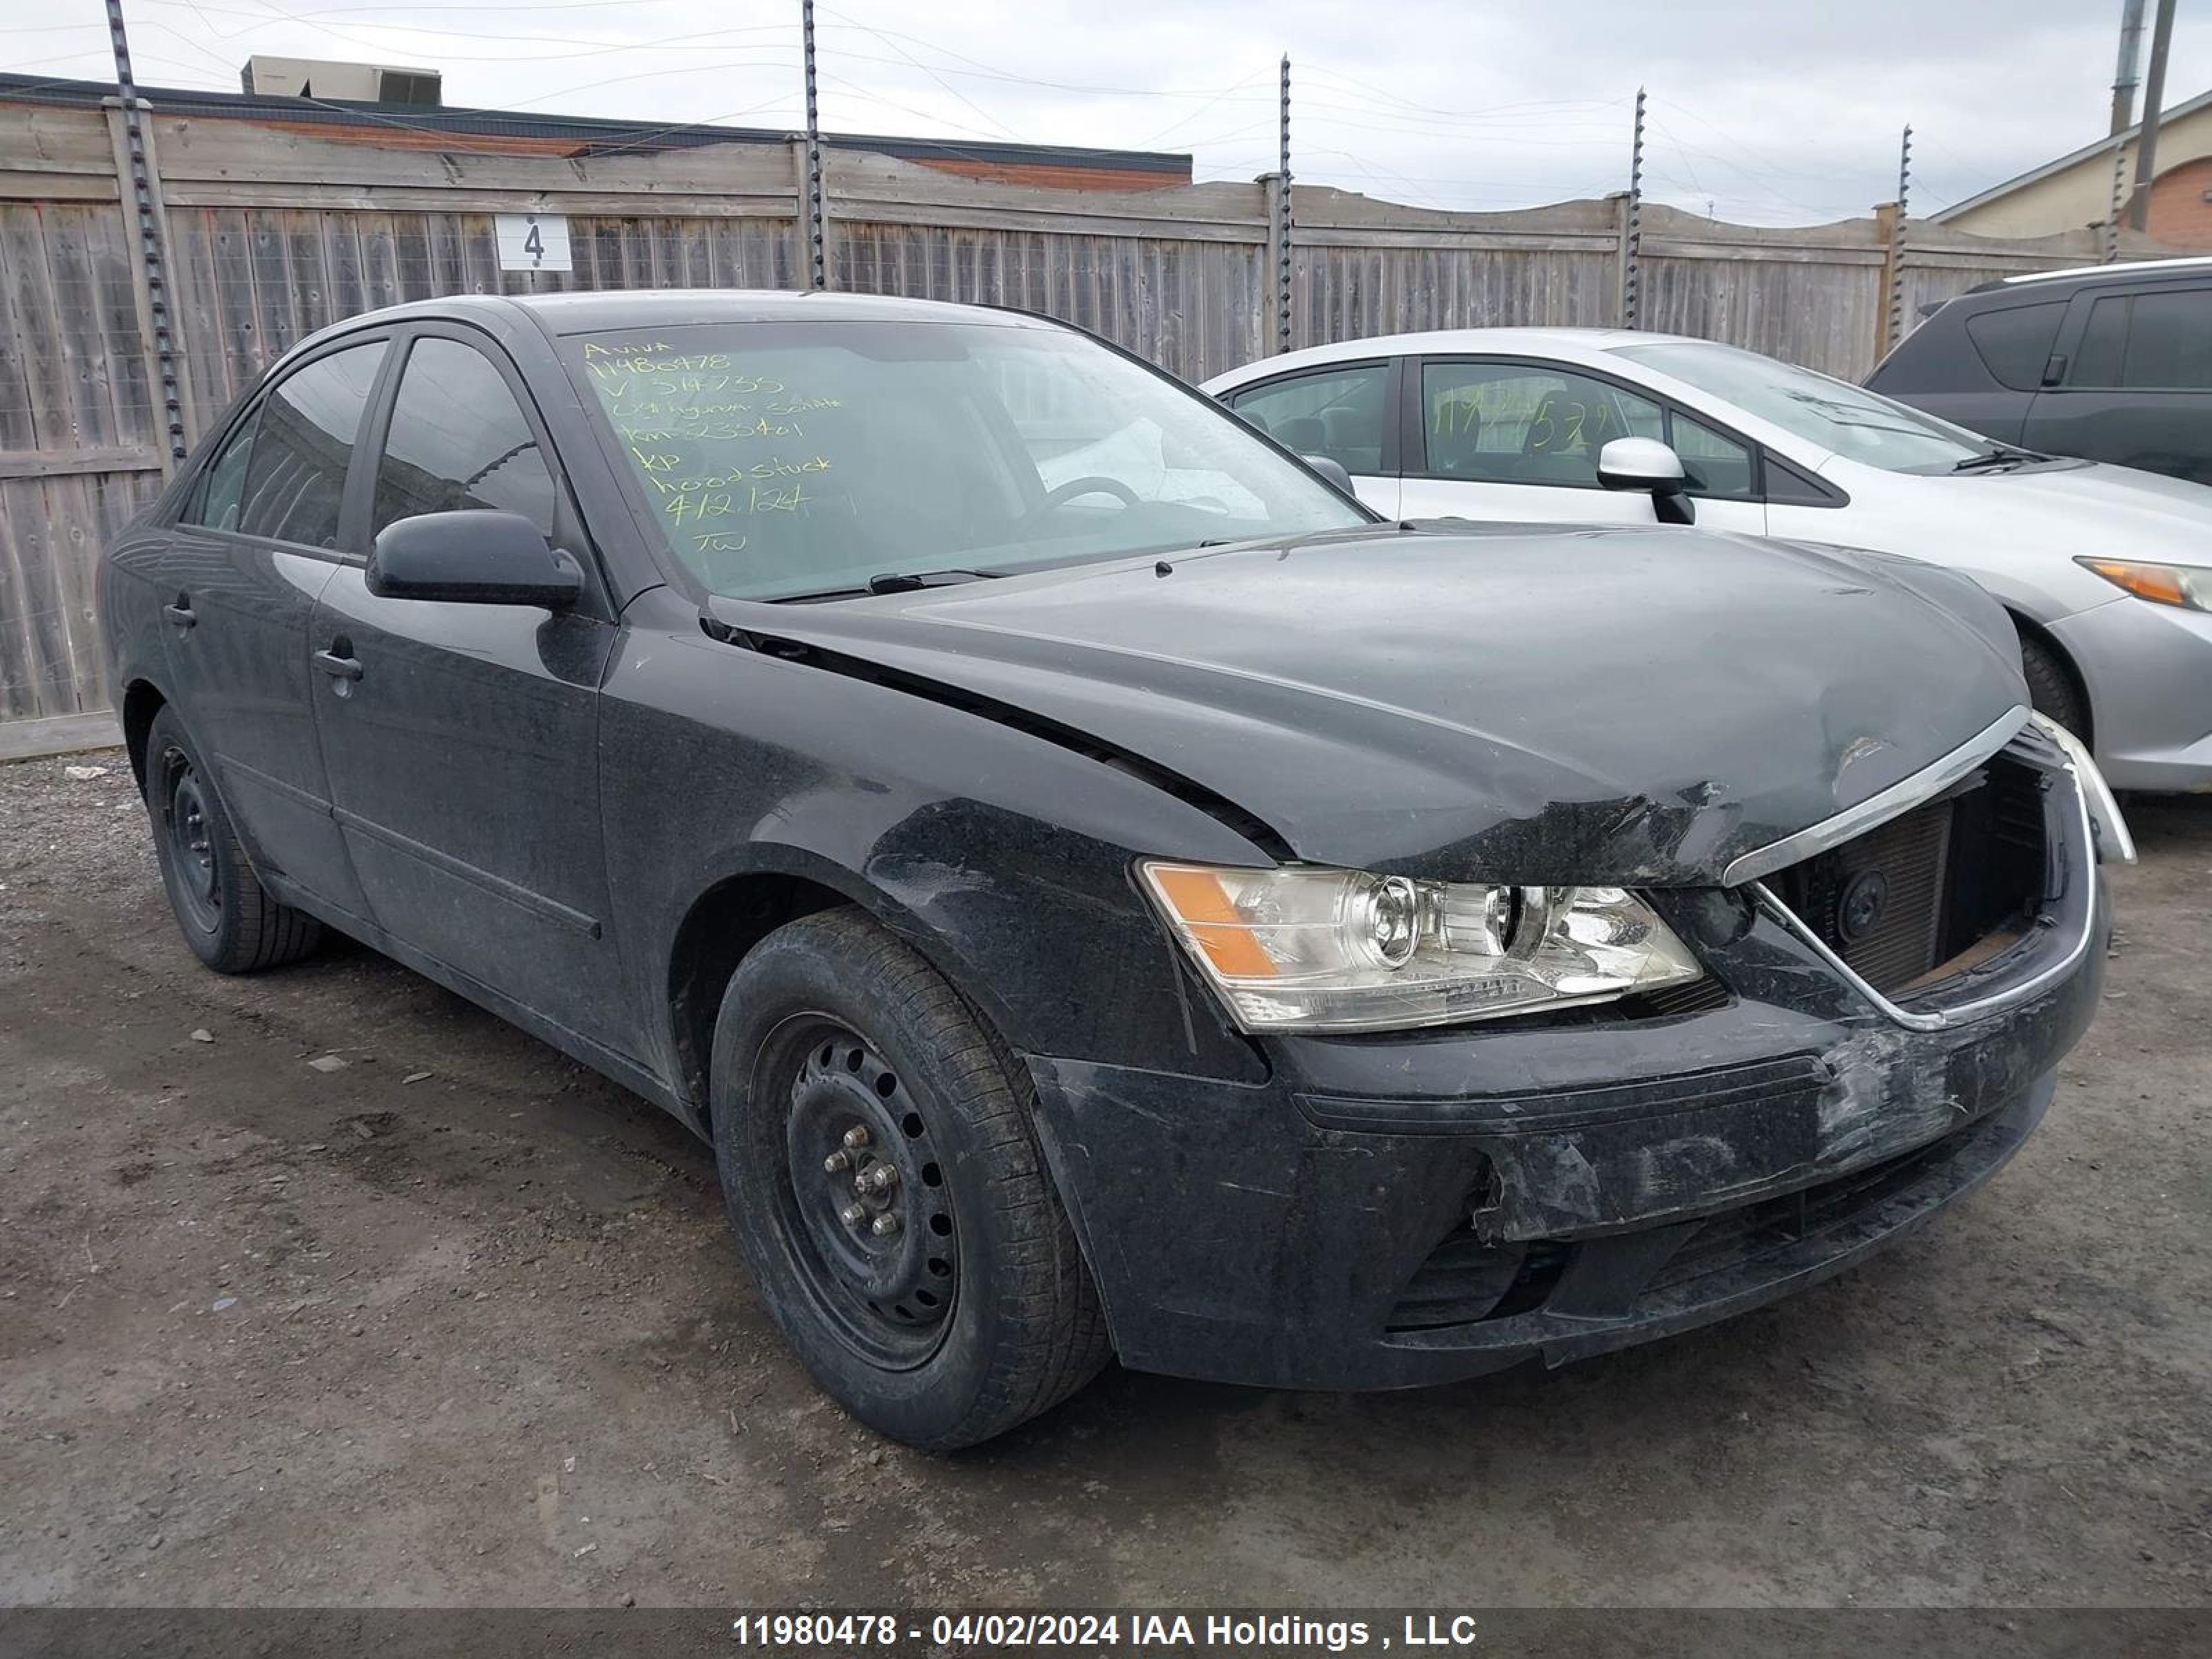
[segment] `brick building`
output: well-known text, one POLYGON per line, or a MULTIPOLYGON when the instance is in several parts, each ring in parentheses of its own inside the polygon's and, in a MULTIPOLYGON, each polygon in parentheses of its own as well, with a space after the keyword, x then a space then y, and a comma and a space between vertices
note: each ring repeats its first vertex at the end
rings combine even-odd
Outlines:
MULTIPOLYGON (((2099 140, 1930 216, 1936 222, 1978 234, 2012 237, 2039 236, 2103 225, 2112 214, 2116 155, 2129 187, 2134 185, 2139 125, 2099 140)), ((2167 110, 2160 123, 2157 148, 2158 173, 2149 190, 2145 230, 2151 239, 2176 248, 2212 252, 2212 90, 2167 110)))

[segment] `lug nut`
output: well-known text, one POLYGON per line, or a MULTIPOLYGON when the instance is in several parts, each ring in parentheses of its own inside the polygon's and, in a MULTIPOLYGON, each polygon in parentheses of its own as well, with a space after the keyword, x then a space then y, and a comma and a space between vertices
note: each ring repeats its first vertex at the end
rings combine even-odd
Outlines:
POLYGON ((857 1227, 866 1219, 866 1212, 863 1206, 856 1203, 845 1206, 840 1212, 840 1219, 849 1227, 857 1227))
POLYGON ((843 1138, 843 1144, 847 1148, 856 1150, 867 1146, 870 1142, 871 1137, 867 1129, 864 1125, 855 1124, 847 1131, 843 1138))
POLYGON ((896 1170, 891 1165, 878 1164, 866 1172, 862 1178, 866 1182, 867 1190, 878 1194, 887 1191, 896 1182, 896 1170))
POLYGON ((888 1237, 896 1233, 900 1227, 900 1221, 896 1214, 887 1212, 877 1216, 872 1224, 872 1231, 878 1237, 888 1237))
POLYGON ((848 1167, 850 1161, 848 1155, 844 1151, 834 1151, 825 1158, 823 1166, 825 1173, 833 1175, 841 1172, 848 1167))

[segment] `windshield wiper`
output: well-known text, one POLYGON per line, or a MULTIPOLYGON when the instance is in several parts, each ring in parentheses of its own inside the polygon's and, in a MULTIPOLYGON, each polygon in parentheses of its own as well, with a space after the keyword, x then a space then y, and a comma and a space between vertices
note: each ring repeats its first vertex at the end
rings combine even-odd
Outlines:
POLYGON ((2050 458, 2038 453, 1999 444, 1985 453, 1966 458, 1954 464, 1951 469, 1953 472, 1969 472, 2042 461, 2050 458))
POLYGON ((950 568, 919 573, 884 573, 868 578, 865 590, 871 594, 884 594, 909 592, 932 587, 958 585, 973 580, 996 579, 1006 574, 1001 571, 961 568, 950 568))

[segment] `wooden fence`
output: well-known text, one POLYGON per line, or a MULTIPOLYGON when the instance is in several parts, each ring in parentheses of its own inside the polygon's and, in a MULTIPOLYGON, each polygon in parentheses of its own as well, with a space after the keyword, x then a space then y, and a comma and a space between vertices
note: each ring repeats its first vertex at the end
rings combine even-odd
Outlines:
MULTIPOLYGON (((276 356, 319 326, 378 306, 447 294, 696 286, 793 288, 805 280, 797 223, 798 155, 750 145, 555 158, 398 143, 349 142, 235 119, 167 115, 147 119, 154 179, 167 244, 187 436, 195 438, 276 356), (521 211, 567 216, 574 269, 566 273, 501 270, 492 216, 521 211)), ((149 299, 118 189, 120 112, 0 101, 0 756, 70 740, 106 706, 92 609, 94 550, 158 489, 168 465, 149 363, 149 299)), ((1023 306, 1079 323, 1194 380, 1263 356, 1273 349, 1269 180, 1115 194, 990 185, 879 157, 833 151, 827 156, 831 286, 869 292, 1023 306)), ((1500 214, 1434 213, 1328 189, 1297 187, 1292 199, 1293 334, 1297 345, 1403 330, 1516 324, 1609 325, 1618 321, 1626 223, 1620 198, 1500 214)), ((1784 231, 1735 226, 1647 206, 1639 259, 1644 325, 1734 342, 1855 379, 1872 366, 1882 344, 1893 268, 1913 307, 1998 275, 2096 260, 2090 232, 2036 242, 1994 242, 1933 227, 1911 227, 1900 262, 1885 216, 1784 231)))

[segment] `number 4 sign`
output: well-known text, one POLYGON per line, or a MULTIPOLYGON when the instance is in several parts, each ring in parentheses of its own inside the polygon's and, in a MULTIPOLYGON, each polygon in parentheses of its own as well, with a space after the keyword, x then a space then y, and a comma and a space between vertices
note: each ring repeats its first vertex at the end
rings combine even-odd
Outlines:
POLYGON ((559 215, 506 214, 495 216, 500 268, 506 270, 548 270, 566 272, 572 270, 568 231, 566 218, 559 215))

